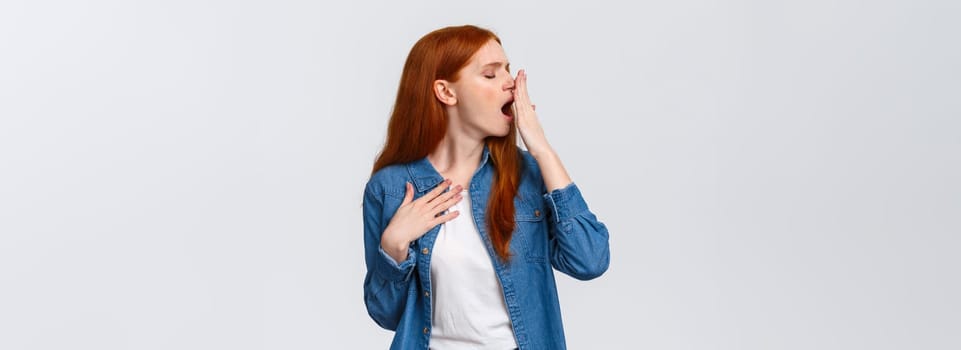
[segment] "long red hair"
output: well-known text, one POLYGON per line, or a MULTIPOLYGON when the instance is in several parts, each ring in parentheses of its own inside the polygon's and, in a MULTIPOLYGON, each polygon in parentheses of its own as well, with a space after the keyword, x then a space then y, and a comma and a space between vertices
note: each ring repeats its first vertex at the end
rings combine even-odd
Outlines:
MULTIPOLYGON (((441 28, 425 35, 411 49, 404 66, 396 99, 389 123, 385 145, 374 163, 372 174, 389 165, 414 161, 424 158, 439 145, 447 130, 448 116, 440 101, 436 99, 433 90, 434 81, 440 79, 456 82, 459 78, 458 73, 478 50, 491 40, 501 43, 500 39, 491 31, 471 25, 441 28)), ((495 171, 492 189, 487 206, 486 222, 490 239, 495 251, 502 261, 510 260, 509 245, 515 225, 514 214, 514 198, 519 188, 521 165, 521 156, 516 144, 516 129, 512 127, 505 137, 488 137, 485 141, 489 149, 489 156, 495 171)))

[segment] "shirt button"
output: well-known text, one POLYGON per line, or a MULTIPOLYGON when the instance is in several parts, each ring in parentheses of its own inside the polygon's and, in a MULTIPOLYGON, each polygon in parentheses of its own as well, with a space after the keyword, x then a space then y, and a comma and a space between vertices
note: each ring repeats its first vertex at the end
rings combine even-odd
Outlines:
POLYGON ((423 333, 426 334, 430 331, 429 330, 426 326, 423 330, 423 333))
POLYGON ((535 210, 534 215, 536 216, 534 217, 539 217, 541 213, 539 210, 535 210))
POLYGON ((429 249, 425 247, 425 248, 422 249, 422 254, 426 254, 425 255, 429 253, 429 249))
POLYGON ((425 297, 429 297, 430 293, 427 291, 425 291, 424 294, 425 297))

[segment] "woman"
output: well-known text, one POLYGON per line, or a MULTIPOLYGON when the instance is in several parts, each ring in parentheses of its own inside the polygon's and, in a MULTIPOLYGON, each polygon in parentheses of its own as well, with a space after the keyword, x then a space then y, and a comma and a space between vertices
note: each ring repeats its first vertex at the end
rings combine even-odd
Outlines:
POLYGON ((367 272, 364 283, 364 299, 369 314, 380 327, 395 331, 391 349, 565 349, 565 342, 552 267, 579 280, 598 278, 609 266, 608 230, 588 208, 577 186, 573 183, 545 137, 527 93, 525 72, 521 71, 513 78, 498 36, 487 30, 470 25, 439 29, 424 36, 414 45, 405 64, 385 143, 365 189, 363 210, 367 272), (515 141, 518 131, 528 151, 519 150, 515 141))

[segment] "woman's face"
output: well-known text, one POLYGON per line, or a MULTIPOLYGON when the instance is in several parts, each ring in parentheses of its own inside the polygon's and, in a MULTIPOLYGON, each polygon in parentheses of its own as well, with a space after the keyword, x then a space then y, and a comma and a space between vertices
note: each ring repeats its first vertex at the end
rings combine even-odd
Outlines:
POLYGON ((494 136, 501 137, 506 136, 513 125, 513 114, 512 109, 514 80, 509 71, 509 64, 503 49, 496 41, 491 40, 480 49, 460 72, 458 81, 451 84, 456 96, 456 103, 451 107, 455 107, 461 124, 469 133, 478 132, 480 137, 494 136))

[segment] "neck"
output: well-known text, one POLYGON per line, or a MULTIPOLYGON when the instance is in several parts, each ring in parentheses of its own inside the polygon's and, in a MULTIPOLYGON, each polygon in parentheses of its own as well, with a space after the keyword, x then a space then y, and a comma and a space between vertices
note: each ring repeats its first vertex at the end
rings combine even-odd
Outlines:
POLYGON ((459 115, 459 111, 456 107, 448 106, 448 119, 447 132, 439 144, 427 157, 429 161, 440 175, 454 181, 453 185, 460 184, 466 188, 479 165, 485 144, 485 135, 480 135, 464 126, 459 115))
POLYGON ((435 150, 428 155, 428 159, 437 171, 446 177, 454 176, 468 172, 472 174, 479 164, 483 153, 484 144, 483 140, 471 140, 464 138, 454 138, 449 134, 442 139, 442 140, 435 150))

